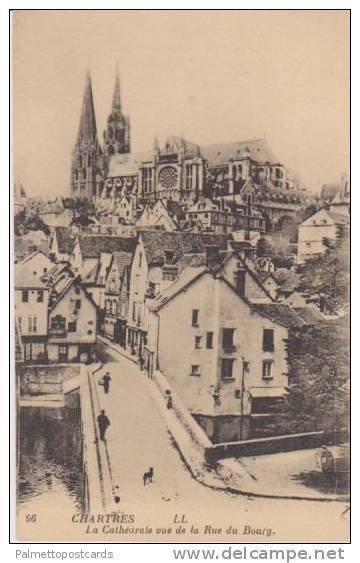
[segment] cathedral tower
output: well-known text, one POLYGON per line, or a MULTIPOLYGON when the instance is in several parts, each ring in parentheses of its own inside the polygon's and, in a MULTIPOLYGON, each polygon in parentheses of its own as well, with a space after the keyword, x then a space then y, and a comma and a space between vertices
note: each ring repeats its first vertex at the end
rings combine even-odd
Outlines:
POLYGON ((71 182, 71 195, 73 198, 90 199, 97 194, 97 159, 101 154, 101 148, 98 141, 92 90, 91 78, 89 73, 87 73, 79 127, 76 143, 72 153, 71 182))
POLYGON ((130 152, 130 118, 122 114, 120 86, 120 82, 118 72, 116 72, 116 77, 111 112, 109 116, 108 116, 106 128, 104 132, 104 150, 106 154, 110 156, 114 154, 125 154, 130 152))

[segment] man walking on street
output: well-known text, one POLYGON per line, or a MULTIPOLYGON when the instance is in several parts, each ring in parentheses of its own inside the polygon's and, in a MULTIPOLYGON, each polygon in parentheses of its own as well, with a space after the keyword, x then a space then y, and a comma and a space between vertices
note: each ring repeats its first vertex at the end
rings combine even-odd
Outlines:
POLYGON ((105 441, 105 433, 107 429, 108 426, 110 426, 110 422, 108 418, 105 413, 105 410, 101 410, 101 414, 98 416, 97 420, 99 431, 100 436, 100 440, 105 441))
POLYGON ((102 382, 104 388, 104 392, 107 394, 109 392, 111 377, 109 372, 106 372, 103 377, 102 380, 103 384, 102 382))

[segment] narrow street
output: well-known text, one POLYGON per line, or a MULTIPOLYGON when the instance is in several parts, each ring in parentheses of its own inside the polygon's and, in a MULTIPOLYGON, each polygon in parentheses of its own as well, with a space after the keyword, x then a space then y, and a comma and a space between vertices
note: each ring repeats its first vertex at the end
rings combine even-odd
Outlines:
MULTIPOLYGON (((105 394, 102 386, 96 385, 97 394, 100 408, 104 408, 111 422, 106 437, 114 485, 119 487, 120 502, 118 507, 122 512, 135 514, 137 526, 149 524, 155 527, 167 527, 172 525, 175 514, 185 514, 190 523, 199 528, 199 535, 194 536, 194 541, 210 538, 203 534, 205 522, 215 528, 232 525, 238 529, 238 536, 221 536, 221 541, 269 541, 270 537, 262 534, 243 535, 244 526, 250 526, 254 529, 271 529, 271 541, 314 541, 321 542, 346 540, 347 516, 340 516, 346 507, 342 503, 253 498, 232 494, 206 487, 195 480, 186 467, 159 413, 158 408, 149 391, 149 382, 146 375, 131 361, 107 347, 107 353, 112 357, 95 376, 98 383, 106 371, 110 372, 112 380, 109 394, 105 394), (143 474, 150 466, 154 468, 154 481, 144 487, 143 474)), ((158 541, 166 541, 163 535, 158 541)))

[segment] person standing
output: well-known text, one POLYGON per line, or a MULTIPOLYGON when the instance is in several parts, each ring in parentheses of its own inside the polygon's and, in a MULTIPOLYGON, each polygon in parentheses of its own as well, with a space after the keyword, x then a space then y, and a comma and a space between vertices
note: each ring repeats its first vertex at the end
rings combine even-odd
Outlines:
POLYGON ((105 415, 105 410, 101 410, 101 414, 97 417, 98 429, 99 427, 100 440, 105 441, 105 433, 107 429, 110 424, 109 418, 105 415))
POLYGON ((110 386, 111 377, 109 372, 106 372, 103 377, 102 379, 104 391, 107 394, 109 392, 110 386))

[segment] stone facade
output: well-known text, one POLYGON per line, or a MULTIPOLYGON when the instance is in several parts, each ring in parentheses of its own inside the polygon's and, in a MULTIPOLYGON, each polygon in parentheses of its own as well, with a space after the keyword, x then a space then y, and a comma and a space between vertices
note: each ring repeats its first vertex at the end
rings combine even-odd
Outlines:
MULTIPOLYGON (((182 286, 181 279, 154 301, 150 308, 148 343, 150 372, 156 368, 162 372, 194 417, 203 428, 212 441, 219 442, 246 439, 250 434, 252 419, 256 410, 252 395, 266 399, 270 392, 273 400, 284 393, 284 387, 288 384, 287 371, 286 339, 288 332, 287 324, 275 321, 269 314, 265 316, 238 294, 233 286, 222 277, 204 269, 202 273, 195 272, 182 286), (176 349, 180 349, 182 354, 176 354, 176 349)), ((269 310, 277 305, 268 303, 269 310)))

